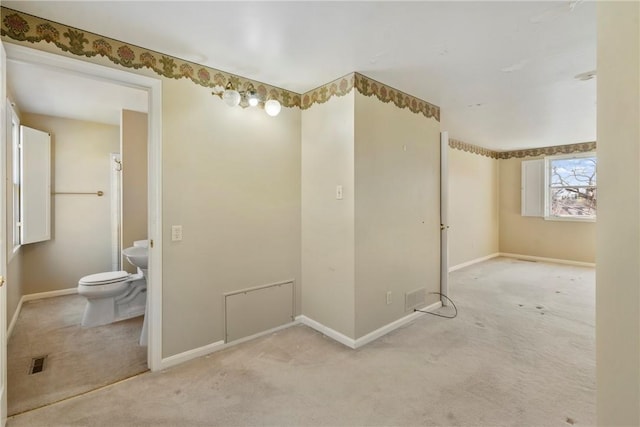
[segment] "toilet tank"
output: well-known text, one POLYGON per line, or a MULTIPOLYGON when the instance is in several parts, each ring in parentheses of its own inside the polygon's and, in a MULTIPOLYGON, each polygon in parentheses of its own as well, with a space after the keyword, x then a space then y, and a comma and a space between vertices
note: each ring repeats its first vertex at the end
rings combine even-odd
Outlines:
POLYGON ((148 246, 148 240, 136 240, 138 241, 134 241, 133 244, 134 247, 143 247, 147 248, 148 246))

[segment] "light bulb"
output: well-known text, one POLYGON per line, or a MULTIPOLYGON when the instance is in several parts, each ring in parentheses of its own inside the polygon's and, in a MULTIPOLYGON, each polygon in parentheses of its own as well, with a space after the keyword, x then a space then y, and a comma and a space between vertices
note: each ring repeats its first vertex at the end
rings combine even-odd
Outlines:
POLYGON ((228 106, 233 107, 239 105, 241 98, 239 92, 233 89, 226 89, 223 93, 222 99, 228 106))
POLYGON ((257 106, 259 104, 259 100, 257 94, 254 92, 249 92, 247 100, 248 100, 248 104, 253 107, 257 106))
POLYGON ((281 104, 276 100, 272 99, 265 102, 265 112, 270 116, 274 117, 278 115, 280 113, 281 109, 281 104))

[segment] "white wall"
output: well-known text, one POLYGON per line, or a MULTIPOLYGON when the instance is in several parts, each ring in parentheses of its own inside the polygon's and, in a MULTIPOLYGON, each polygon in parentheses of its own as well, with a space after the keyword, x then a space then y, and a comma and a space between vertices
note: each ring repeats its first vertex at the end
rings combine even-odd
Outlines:
POLYGON ((456 149, 450 147, 448 152, 449 188, 449 266, 452 267, 499 252, 499 164, 500 160, 456 149))
POLYGON ((303 282, 302 297, 302 314, 351 338, 355 337, 354 301, 355 297, 354 246, 354 200, 355 196, 354 175, 354 91, 345 96, 332 98, 327 102, 302 111, 302 278, 303 282), (343 200, 336 200, 336 185, 343 185, 343 200))
POLYGON ((59 192, 91 192, 104 191, 104 196, 88 195, 62 195, 52 196, 52 240, 22 246, 22 275, 23 293, 29 294, 77 287, 78 279, 85 275, 111 270, 110 209, 109 178, 110 174, 109 153, 119 151, 119 127, 89 122, 23 113, 21 117, 23 125, 52 133, 53 176, 52 189, 59 192))
POLYGON ((597 55, 598 85, 597 89, 598 190, 596 321, 597 417, 599 425, 614 426, 640 426, 640 148, 640 2, 598 2, 598 48, 597 55))

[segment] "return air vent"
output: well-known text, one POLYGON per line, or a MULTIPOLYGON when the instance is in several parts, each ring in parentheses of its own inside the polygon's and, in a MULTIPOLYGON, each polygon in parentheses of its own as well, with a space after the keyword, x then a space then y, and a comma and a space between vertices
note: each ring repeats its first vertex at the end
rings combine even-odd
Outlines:
POLYGON ((47 357, 46 355, 43 356, 35 357, 32 359, 29 371, 29 375, 31 375, 42 372, 44 369, 45 365, 45 361, 47 357))
POLYGON ((424 305, 426 301, 426 288, 421 288, 405 294, 405 311, 410 311, 416 308, 424 305))

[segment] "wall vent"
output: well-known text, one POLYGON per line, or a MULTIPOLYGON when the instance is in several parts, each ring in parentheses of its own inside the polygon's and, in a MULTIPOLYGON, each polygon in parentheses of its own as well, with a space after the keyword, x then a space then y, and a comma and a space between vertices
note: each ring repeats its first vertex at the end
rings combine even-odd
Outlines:
POLYGON ((45 365, 45 361, 47 357, 46 355, 42 356, 32 358, 32 359, 29 371, 29 375, 31 375, 42 372, 44 369, 45 365))
POLYGON ((414 309, 424 305, 426 302, 426 288, 422 288, 406 293, 405 294, 405 311, 410 311, 414 309))

